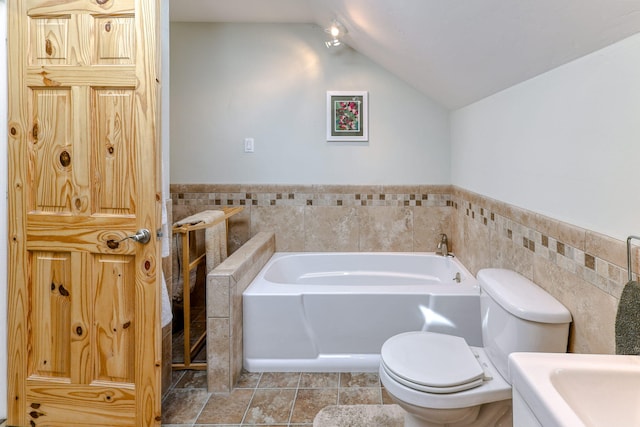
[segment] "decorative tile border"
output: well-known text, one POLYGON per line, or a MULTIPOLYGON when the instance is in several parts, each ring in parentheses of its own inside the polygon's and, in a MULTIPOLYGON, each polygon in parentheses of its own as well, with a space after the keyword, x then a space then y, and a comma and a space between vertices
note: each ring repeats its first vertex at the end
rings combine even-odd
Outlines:
MULTIPOLYGON (((592 254, 523 224, 471 202, 464 197, 453 201, 454 209, 464 209, 464 215, 470 219, 488 227, 503 237, 509 239, 535 254, 547 260, 615 297, 619 299, 622 288, 627 281, 627 269, 598 257, 598 254, 592 254)), ((633 277, 637 279, 637 274, 633 273, 633 277)), ((487 206, 493 203, 487 201, 487 206)), ((463 189, 458 193, 464 193, 463 189)), ((474 199, 479 198, 475 194, 474 199)))
POLYGON ((326 187, 320 187, 310 186, 306 188, 288 188, 284 186, 276 191, 246 191, 232 192, 210 191, 206 192, 192 191, 185 191, 187 186, 181 185, 180 191, 174 193, 172 188, 172 198, 177 205, 242 206, 342 206, 346 207, 363 206, 421 207, 433 207, 452 206, 451 199, 451 194, 436 192, 420 192, 414 191, 400 192, 394 191, 397 186, 392 189, 386 189, 382 187, 365 191, 358 187, 350 190, 348 186, 340 188, 346 191, 326 191, 326 187))

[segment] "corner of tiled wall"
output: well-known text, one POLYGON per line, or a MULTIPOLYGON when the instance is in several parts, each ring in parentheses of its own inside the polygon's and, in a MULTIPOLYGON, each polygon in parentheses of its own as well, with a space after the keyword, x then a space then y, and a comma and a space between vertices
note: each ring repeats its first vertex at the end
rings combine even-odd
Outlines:
MULTIPOLYGON (((512 269, 529 278, 552 294, 571 311, 573 318, 569 347, 570 351, 582 353, 613 353, 615 349, 615 336, 614 325, 618 301, 627 277, 626 260, 626 243, 600 234, 458 188, 454 192, 454 205, 456 209, 456 228, 455 238, 464 242, 460 254, 464 264, 474 273, 485 267, 499 267, 512 269)), ((635 248, 635 258, 639 257, 635 248)))
POLYGON ((227 393, 231 391, 238 379, 242 368, 243 358, 242 352, 243 342, 242 326, 243 322, 242 311, 242 293, 270 258, 275 251, 275 234, 262 232, 257 234, 238 250, 207 275, 207 379, 209 391, 227 393))

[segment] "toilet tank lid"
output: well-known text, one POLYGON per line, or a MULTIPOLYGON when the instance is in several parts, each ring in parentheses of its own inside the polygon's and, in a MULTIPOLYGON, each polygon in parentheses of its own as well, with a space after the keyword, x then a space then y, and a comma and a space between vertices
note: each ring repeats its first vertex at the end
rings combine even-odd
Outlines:
POLYGON ((506 310, 515 316, 526 320, 544 323, 570 323, 572 318, 567 308, 543 289, 528 279, 514 271, 506 269, 489 268, 478 271, 477 278, 481 288, 506 310))

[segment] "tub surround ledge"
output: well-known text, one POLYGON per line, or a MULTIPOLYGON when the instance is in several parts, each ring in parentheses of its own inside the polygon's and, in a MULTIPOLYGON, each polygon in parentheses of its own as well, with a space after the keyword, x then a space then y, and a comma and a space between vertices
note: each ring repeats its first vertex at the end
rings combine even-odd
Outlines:
POLYGON ((243 346, 242 335, 242 293, 275 252, 275 233, 259 232, 207 275, 207 355, 208 369, 207 380, 209 392, 231 392, 241 373, 243 356, 242 351, 243 346))

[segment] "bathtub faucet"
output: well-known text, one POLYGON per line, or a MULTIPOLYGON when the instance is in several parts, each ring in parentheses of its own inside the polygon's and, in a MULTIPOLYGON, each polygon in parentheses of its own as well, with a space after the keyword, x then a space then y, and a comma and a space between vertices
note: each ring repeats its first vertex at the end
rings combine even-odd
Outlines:
POLYGON ((448 240, 447 235, 443 233, 443 234, 440 235, 440 241, 437 246, 437 250, 436 253, 443 256, 447 256, 449 255, 448 246, 448 240))

